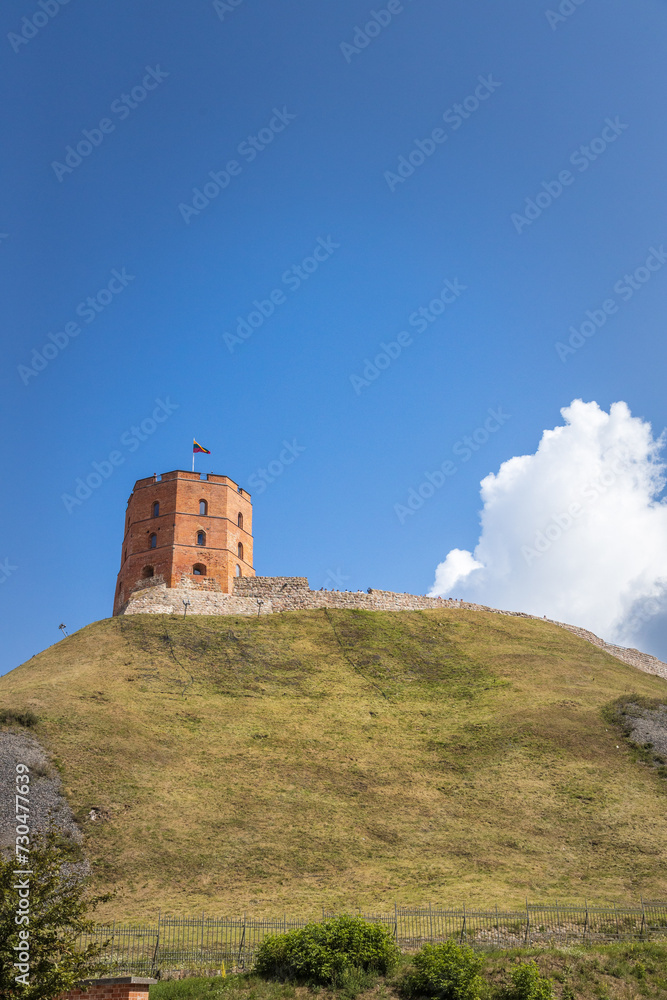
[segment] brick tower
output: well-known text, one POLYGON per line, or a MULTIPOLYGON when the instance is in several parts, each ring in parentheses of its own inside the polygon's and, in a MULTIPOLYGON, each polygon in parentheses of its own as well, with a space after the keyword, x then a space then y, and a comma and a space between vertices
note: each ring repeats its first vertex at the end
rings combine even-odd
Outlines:
POLYGON ((228 594, 233 593, 235 576, 255 576, 253 565, 252 506, 249 494, 227 477, 213 474, 204 475, 185 471, 174 471, 137 481, 127 504, 124 538, 114 603, 114 615, 118 615, 134 589, 160 584, 172 589, 184 585, 228 594))

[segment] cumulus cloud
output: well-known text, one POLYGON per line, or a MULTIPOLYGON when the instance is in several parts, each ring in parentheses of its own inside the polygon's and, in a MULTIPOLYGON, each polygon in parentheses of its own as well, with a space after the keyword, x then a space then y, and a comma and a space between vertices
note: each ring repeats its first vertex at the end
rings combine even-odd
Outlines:
POLYGON ((565 424, 544 432, 536 453, 512 458, 481 482, 481 533, 474 553, 454 548, 437 567, 431 595, 452 596, 510 610, 520 610, 586 627, 610 641, 639 647, 667 660, 667 502, 659 498, 665 485, 665 466, 660 456, 665 440, 654 437, 650 423, 632 415, 624 402, 613 403, 608 414, 595 403, 576 400, 561 410, 565 424))

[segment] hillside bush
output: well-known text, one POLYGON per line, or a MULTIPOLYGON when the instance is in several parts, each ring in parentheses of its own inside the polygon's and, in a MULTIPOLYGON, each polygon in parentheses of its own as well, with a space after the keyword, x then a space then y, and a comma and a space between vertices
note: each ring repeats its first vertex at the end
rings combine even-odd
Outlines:
POLYGON ((311 923, 302 928, 266 938, 258 949, 254 971, 267 978, 293 980, 311 985, 343 985, 346 979, 358 979, 363 973, 387 974, 395 968, 399 955, 399 950, 386 928, 358 917, 342 916, 319 923, 311 923))
POLYGON ((553 1000, 554 994, 552 980, 547 977, 542 977, 535 962, 532 961, 528 963, 523 963, 513 969, 511 973, 512 985, 505 994, 506 1000, 553 1000))
POLYGON ((38 721, 38 717, 29 709, 16 711, 12 709, 0 709, 0 724, 17 724, 27 728, 35 726, 38 721))
POLYGON ((437 945, 426 945, 415 955, 412 968, 406 974, 401 984, 401 992, 408 998, 426 997, 430 1000, 479 1000, 486 991, 485 982, 481 974, 483 959, 468 946, 461 946, 451 940, 437 945))

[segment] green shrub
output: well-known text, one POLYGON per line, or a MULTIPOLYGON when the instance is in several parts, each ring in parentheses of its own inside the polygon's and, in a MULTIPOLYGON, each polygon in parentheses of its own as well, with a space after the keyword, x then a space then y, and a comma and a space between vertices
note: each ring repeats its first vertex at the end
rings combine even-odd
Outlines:
POLYGON ((0 709, 0 724, 17 724, 26 727, 32 727, 36 725, 38 721, 38 717, 30 710, 21 710, 17 711, 12 709, 0 709))
POLYGON ((283 980, 294 980, 308 984, 339 985, 356 978, 355 973, 389 973, 395 966, 399 956, 398 949, 389 933, 383 926, 366 921, 358 917, 342 916, 319 923, 311 923, 300 929, 266 938, 258 950, 254 968, 256 972, 265 977, 283 980))
POLYGON ((482 959, 468 946, 461 946, 452 941, 441 944, 424 946, 414 958, 414 967, 406 974, 401 985, 401 991, 409 998, 427 997, 431 1000, 479 1000, 485 990, 485 982, 481 975, 482 959))
POLYGON ((554 996, 552 980, 547 977, 542 977, 535 962, 531 961, 520 965, 514 968, 511 973, 512 986, 506 993, 508 1000, 552 1000, 554 996))

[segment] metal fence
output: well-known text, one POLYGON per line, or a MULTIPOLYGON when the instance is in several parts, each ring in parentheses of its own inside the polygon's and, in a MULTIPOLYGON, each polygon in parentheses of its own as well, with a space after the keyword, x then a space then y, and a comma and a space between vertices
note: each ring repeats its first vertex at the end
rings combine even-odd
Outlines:
MULTIPOLYGON (((414 952, 426 943, 436 943, 452 939, 480 948, 506 948, 542 944, 588 943, 646 939, 667 934, 667 903, 642 901, 639 905, 610 907, 530 904, 519 910, 451 908, 395 908, 391 913, 357 914, 368 920, 386 926, 402 951, 414 952)), ((265 937, 305 926, 308 920, 299 918, 261 919, 246 917, 239 919, 202 917, 189 918, 159 917, 153 926, 135 926, 117 923, 97 926, 93 932, 82 936, 81 945, 95 941, 103 946, 103 957, 114 975, 127 974, 151 976, 183 973, 218 974, 223 963, 227 971, 251 969, 257 949, 265 937)), ((323 913, 321 920, 334 915, 323 913)))

